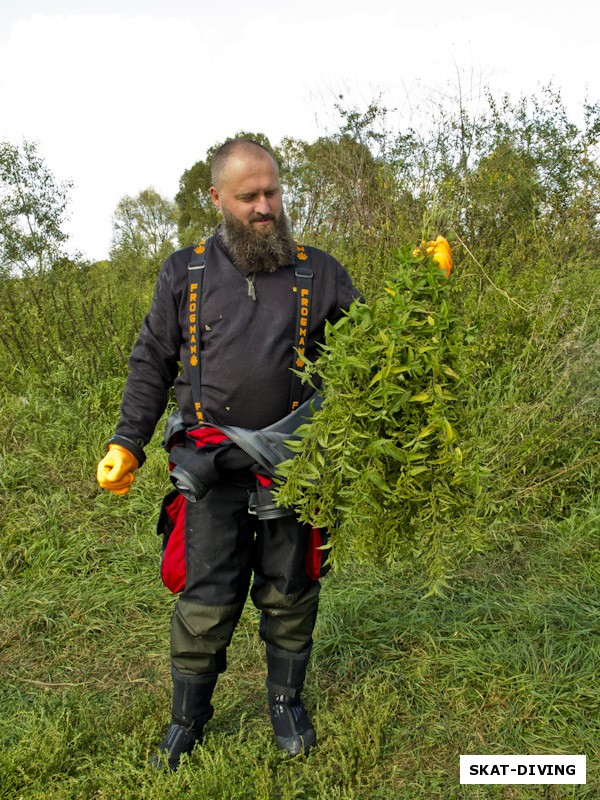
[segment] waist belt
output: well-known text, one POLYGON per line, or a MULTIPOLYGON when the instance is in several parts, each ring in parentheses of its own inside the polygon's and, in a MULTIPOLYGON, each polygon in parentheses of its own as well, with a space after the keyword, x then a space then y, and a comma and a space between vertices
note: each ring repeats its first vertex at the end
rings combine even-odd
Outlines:
MULTIPOLYGON (((286 445, 287 441, 296 440, 300 437, 292 435, 303 423, 310 421, 311 415, 321 407, 323 400, 322 396, 316 390, 311 397, 292 412, 277 422, 265 428, 257 430, 234 426, 223 426, 211 423, 209 427, 222 433, 268 473, 274 476, 280 463, 294 456, 294 452, 286 445)), ((186 428, 181 411, 177 410, 168 417, 162 446, 169 451, 186 428)), ((179 453, 172 459, 175 464, 180 457, 179 453)), ((219 444, 215 449, 223 446, 219 444)))
POLYGON ((262 429, 256 430, 233 426, 213 426, 222 432, 242 450, 250 456, 268 472, 272 475, 276 474, 278 464, 294 456, 294 452, 286 446, 286 441, 298 440, 299 436, 293 436, 294 432, 305 422, 309 421, 313 413, 321 407, 324 398, 316 391, 310 398, 285 417, 272 425, 262 429))

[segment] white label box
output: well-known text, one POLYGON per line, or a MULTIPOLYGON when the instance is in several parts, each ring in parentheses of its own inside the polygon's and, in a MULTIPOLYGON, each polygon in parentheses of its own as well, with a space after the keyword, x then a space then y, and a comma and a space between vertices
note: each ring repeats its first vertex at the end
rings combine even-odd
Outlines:
POLYGON ((460 755, 460 784, 586 784, 586 755, 460 755))

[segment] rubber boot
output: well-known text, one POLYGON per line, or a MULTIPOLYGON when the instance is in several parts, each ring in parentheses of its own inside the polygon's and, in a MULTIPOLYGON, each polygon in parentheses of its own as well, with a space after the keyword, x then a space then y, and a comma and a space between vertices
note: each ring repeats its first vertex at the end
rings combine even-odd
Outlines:
POLYGON ((218 677, 217 673, 197 675, 182 674, 172 666, 173 695, 172 706, 172 719, 164 738, 152 760, 153 765, 160 768, 167 767, 172 770, 177 769, 184 754, 189 754, 197 744, 201 744, 205 725, 213 716, 214 709, 210 702, 218 677))
POLYGON ((285 651, 267 643, 266 647, 267 661, 267 686, 270 717, 278 747, 288 753, 291 758, 302 754, 307 755, 309 751, 316 743, 316 734, 301 697, 307 667, 310 656, 311 647, 299 653, 285 651))

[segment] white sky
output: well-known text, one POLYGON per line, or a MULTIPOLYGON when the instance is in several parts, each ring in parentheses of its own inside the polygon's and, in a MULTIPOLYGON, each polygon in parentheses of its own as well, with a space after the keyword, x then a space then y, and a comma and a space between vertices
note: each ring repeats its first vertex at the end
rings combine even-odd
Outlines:
POLYGON ((165 196, 174 197, 181 173, 205 156, 207 148, 242 129, 265 133, 275 145, 286 135, 311 141, 335 128, 334 101, 341 92, 353 103, 365 105, 380 93, 387 106, 398 109, 394 123, 407 126, 438 92, 456 94, 459 79, 463 94, 477 99, 486 85, 496 94, 507 92, 515 100, 553 82, 577 122, 585 99, 600 101, 600 71, 597 58, 600 3, 578 0, 565 3, 507 0, 488 6, 480 0, 405 2, 398 0, 281 0, 267 4, 240 0, 46 0, 2 0, 0 7, 0 139, 17 144, 24 138, 37 141, 43 158, 59 180, 72 180, 70 219, 71 248, 94 260, 108 256, 112 214, 120 198, 152 185, 165 196))

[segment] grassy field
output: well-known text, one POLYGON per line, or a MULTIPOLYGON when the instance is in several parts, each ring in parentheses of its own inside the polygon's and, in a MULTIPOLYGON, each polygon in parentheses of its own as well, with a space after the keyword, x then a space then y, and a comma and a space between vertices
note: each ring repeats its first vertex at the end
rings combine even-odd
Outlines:
MULTIPOLYGON (((325 496, 352 524, 334 547, 338 564, 326 578, 305 695, 320 741, 308 759, 287 760, 275 747, 266 708, 264 656, 255 609, 246 607, 231 648, 228 671, 219 682, 205 742, 174 775, 155 771, 148 763, 170 718, 169 621, 175 599, 159 581, 160 542, 154 532, 160 499, 169 485, 159 426, 131 493, 122 499, 99 490, 95 469, 118 417, 128 355, 149 304, 161 258, 148 244, 144 198, 129 198, 141 216, 129 243, 116 221, 110 260, 91 264, 67 255, 63 226, 66 197, 30 144, 0 146, 0 800, 465 800, 550 800, 600 797, 600 236, 600 103, 585 104, 582 127, 571 122, 558 94, 550 86, 529 99, 489 98, 477 116, 432 97, 431 131, 388 129, 388 111, 375 101, 365 111, 335 106, 340 130, 311 144, 292 138, 282 141, 283 177, 294 229, 340 259, 365 297, 380 308, 362 334, 366 348, 358 364, 354 345, 347 360, 369 377, 343 418, 362 415, 368 434, 349 424, 341 454, 366 451, 380 433, 362 402, 392 374, 403 377, 416 352, 432 363, 414 373, 435 375, 451 343, 466 380, 457 384, 457 438, 437 424, 461 469, 425 484, 424 471, 407 472, 423 490, 421 506, 393 505, 407 488, 388 467, 362 469, 351 514, 332 490, 325 496), (401 330, 405 313, 376 302, 386 283, 398 277, 397 246, 411 253, 416 242, 441 232, 452 242, 454 263, 447 299, 414 327, 430 333, 425 344, 388 346, 386 329, 401 330), (460 786, 460 754, 586 754, 587 785, 460 786), (444 597, 434 594, 428 559, 452 580, 444 597), (400 506, 410 519, 389 539, 400 506), (376 565, 373 550, 394 556, 376 565), (379 501, 369 484, 384 486, 379 501)), ((208 160, 183 173, 177 211, 181 246, 198 241, 207 221, 196 178, 209 180, 208 160)), ((415 454, 433 431, 416 427, 415 454)), ((384 434, 407 429, 406 416, 384 434)), ((397 298, 421 281, 417 274, 397 298)), ((324 382, 337 391, 331 369, 324 382)), ((390 453, 385 440, 372 449, 390 453)))
POLYGON ((338 569, 326 578, 306 694, 320 742, 307 760, 286 760, 273 745, 265 702, 263 648, 258 637, 258 613, 249 605, 233 640, 229 669, 217 686, 214 717, 203 745, 176 774, 157 773, 147 763, 168 721, 170 699, 168 625, 174 599, 158 581, 159 541, 153 531, 159 497, 168 484, 159 446, 151 446, 148 462, 128 498, 103 495, 94 482, 95 461, 116 411, 100 390, 65 402, 40 389, 27 395, 2 395, 2 546, 0 562, 0 797, 7 800, 235 798, 274 799, 535 798, 594 798, 600 786, 600 557, 598 549, 599 502, 587 497, 578 511, 562 521, 491 523, 485 547, 462 565, 446 598, 423 598, 418 577, 397 565, 338 569), (586 786, 460 786, 459 754, 498 754, 587 754, 586 786), (87 419, 106 419, 106 427, 86 424, 87 419))

